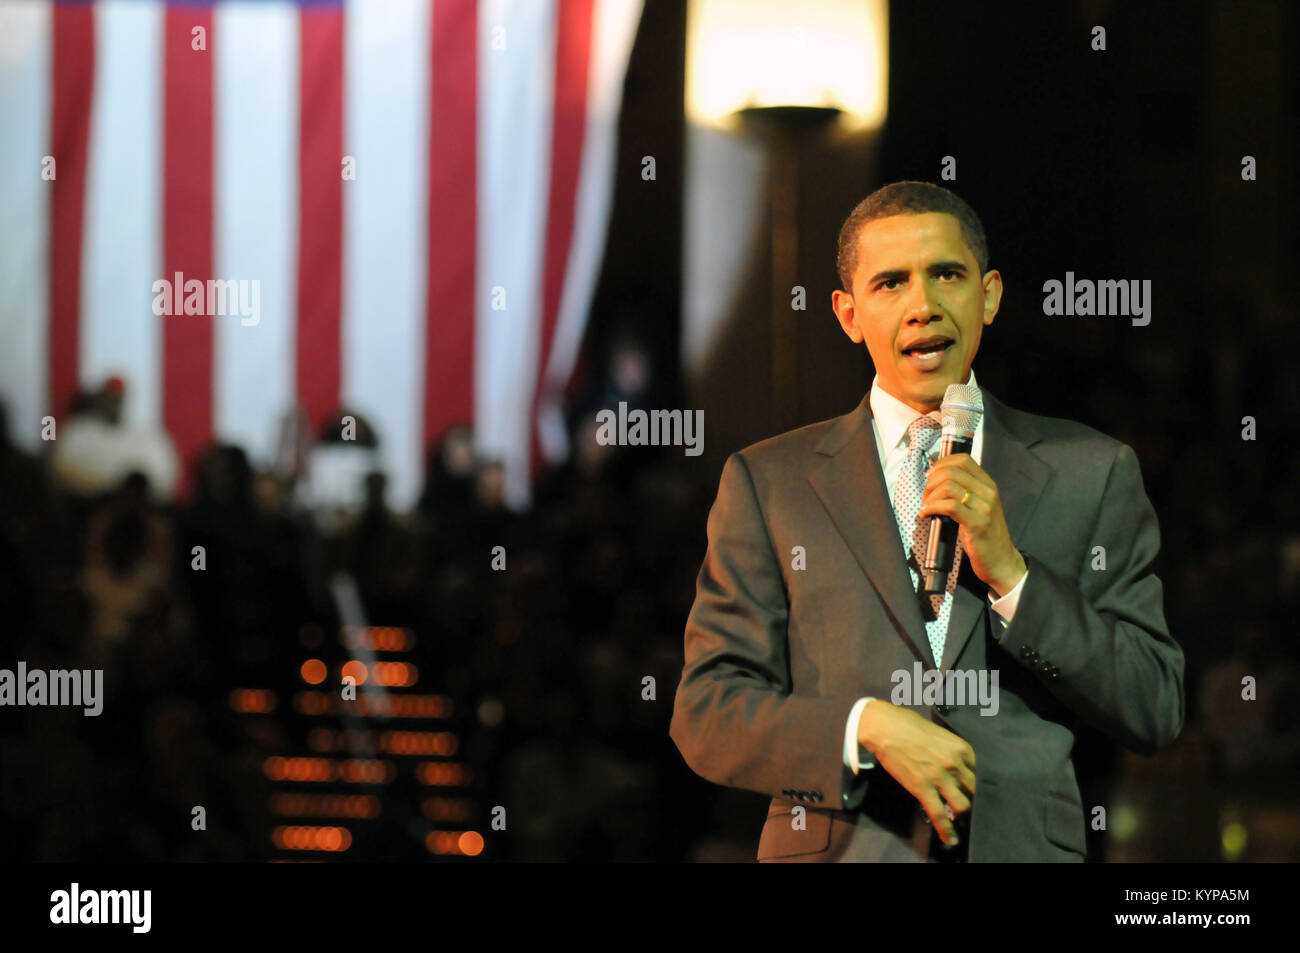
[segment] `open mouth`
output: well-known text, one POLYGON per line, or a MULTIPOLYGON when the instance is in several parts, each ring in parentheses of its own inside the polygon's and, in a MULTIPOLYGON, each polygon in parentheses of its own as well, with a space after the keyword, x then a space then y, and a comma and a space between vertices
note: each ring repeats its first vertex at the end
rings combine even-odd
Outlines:
POLYGON ((913 365, 923 370, 933 369, 941 365, 947 352, 954 348, 956 342, 948 340, 906 349, 902 353, 913 365))

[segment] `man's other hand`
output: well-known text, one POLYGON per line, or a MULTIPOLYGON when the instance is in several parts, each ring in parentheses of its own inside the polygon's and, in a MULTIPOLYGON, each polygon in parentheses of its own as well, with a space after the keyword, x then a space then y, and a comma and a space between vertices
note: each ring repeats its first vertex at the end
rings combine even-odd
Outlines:
POLYGON ((974 795, 976 759, 973 748, 961 737, 906 708, 876 699, 864 706, 858 728, 858 742, 874 754, 878 763, 917 799, 944 843, 951 846, 959 842, 948 808, 955 819, 970 809, 972 803, 962 789, 974 795))

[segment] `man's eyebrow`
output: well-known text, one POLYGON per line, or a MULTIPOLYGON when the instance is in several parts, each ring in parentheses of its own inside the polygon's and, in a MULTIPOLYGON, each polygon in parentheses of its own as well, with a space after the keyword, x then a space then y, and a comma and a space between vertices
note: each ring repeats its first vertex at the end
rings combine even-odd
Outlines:
MULTIPOLYGON (((946 260, 934 263, 928 266, 927 270, 931 273, 950 271, 957 271, 964 274, 968 272, 968 268, 966 264, 958 260, 946 260)), ((874 284, 880 281, 895 280, 902 280, 907 278, 909 274, 908 269, 894 269, 878 272, 869 279, 868 284, 874 284)))

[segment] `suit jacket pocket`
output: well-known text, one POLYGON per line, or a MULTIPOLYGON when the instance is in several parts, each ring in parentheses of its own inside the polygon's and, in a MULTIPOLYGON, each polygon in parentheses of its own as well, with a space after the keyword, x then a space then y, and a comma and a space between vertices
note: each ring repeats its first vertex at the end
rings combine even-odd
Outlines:
POLYGON ((1081 803, 1065 795, 1049 791, 1044 798, 1044 831, 1046 839, 1058 847, 1078 853, 1082 857, 1086 852, 1086 834, 1084 824, 1084 811, 1081 803))
POLYGON ((831 818, 830 813, 807 807, 801 820, 793 811, 797 804, 787 801, 773 801, 760 837, 757 861, 781 860, 816 859, 814 855, 825 852, 829 846, 831 829, 831 818))

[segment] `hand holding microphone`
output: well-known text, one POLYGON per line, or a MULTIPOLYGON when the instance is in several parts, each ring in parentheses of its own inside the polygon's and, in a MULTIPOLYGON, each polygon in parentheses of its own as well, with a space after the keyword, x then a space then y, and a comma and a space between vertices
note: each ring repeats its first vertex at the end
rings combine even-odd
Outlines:
POLYGON ((921 568, 921 592, 938 594, 944 592, 948 575, 952 567, 958 538, 974 573, 1000 596, 1016 585, 1026 568, 1023 558, 1012 542, 995 481, 970 457, 974 434, 983 413, 983 402, 978 387, 954 383, 947 388, 941 409, 943 430, 940 456, 929 469, 918 515, 931 518, 929 540, 921 568))

